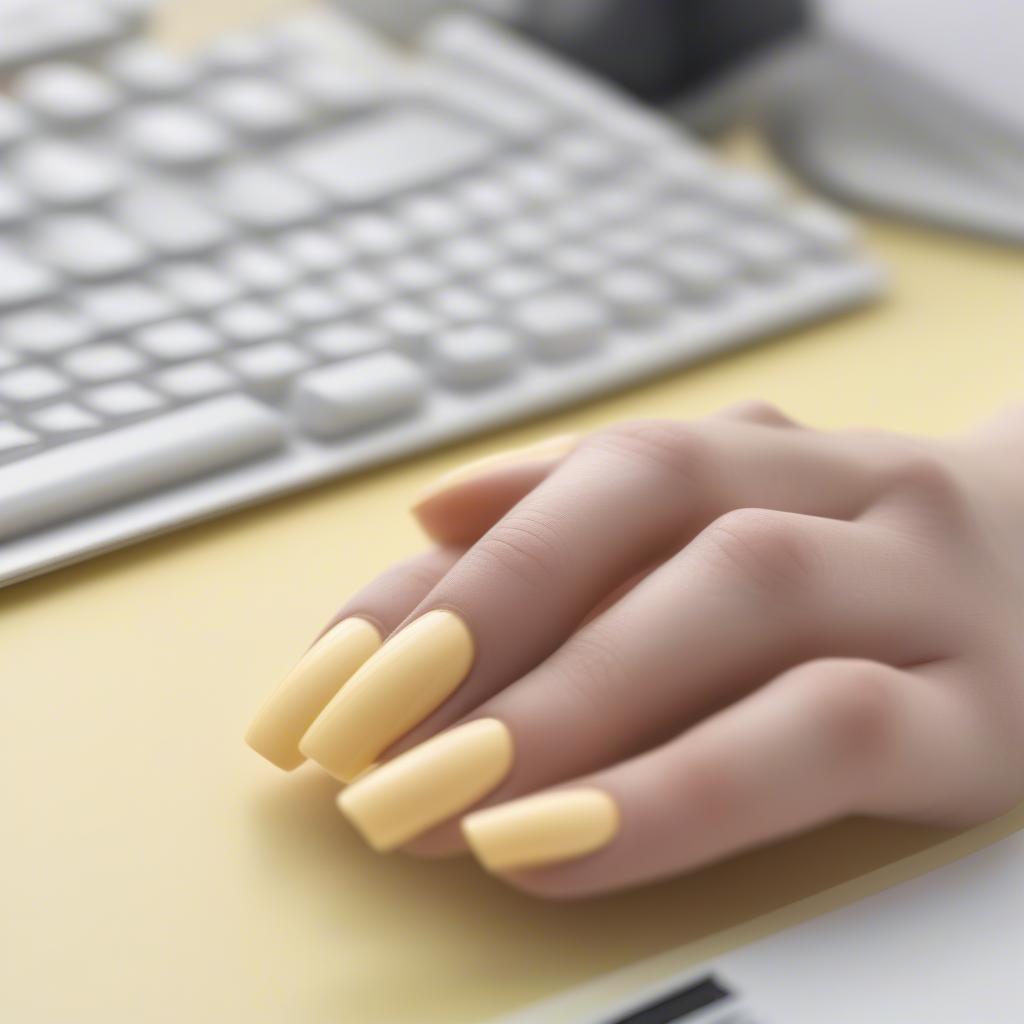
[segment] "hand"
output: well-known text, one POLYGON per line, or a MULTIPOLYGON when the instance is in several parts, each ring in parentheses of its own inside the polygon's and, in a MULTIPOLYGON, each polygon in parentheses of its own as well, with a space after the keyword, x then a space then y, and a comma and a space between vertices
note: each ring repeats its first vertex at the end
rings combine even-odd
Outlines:
POLYGON ((285 768, 310 757, 350 784, 338 803, 374 847, 437 854, 469 847, 484 865, 524 890, 553 897, 604 892, 676 873, 839 816, 863 814, 951 825, 968 825, 1012 808, 1024 789, 1024 406, 958 439, 928 440, 866 431, 820 432, 797 425, 772 408, 754 402, 695 422, 633 422, 501 456, 453 475, 419 502, 415 513, 438 547, 384 574, 348 603, 251 726, 249 743, 285 768))

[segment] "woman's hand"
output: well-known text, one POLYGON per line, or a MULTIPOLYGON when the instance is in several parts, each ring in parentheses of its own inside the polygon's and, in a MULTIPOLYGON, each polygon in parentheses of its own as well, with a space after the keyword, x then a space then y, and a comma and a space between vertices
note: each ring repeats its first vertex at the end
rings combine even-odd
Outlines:
POLYGON ((663 877, 836 817, 856 813, 960 826, 994 816, 1024 798, 1024 413, 1020 408, 959 439, 927 440, 873 432, 822 433, 799 426, 772 408, 754 402, 696 422, 633 422, 511 453, 452 475, 419 502, 415 513, 439 547, 387 572, 344 606, 333 625, 270 700, 247 734, 251 745, 285 768, 308 756, 349 785, 339 806, 375 847, 433 854, 469 847, 484 865, 523 889, 549 896, 586 895, 663 877))

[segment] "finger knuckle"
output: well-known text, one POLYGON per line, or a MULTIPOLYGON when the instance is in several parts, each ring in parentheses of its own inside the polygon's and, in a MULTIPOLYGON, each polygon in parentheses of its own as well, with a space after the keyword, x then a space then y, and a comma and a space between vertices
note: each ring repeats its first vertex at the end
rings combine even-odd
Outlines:
POLYGON ((428 589, 436 583, 443 571, 443 563, 441 558, 425 558, 421 556, 413 556, 390 566, 384 573, 394 584, 428 589))
POLYGON ((746 583, 772 591, 805 589, 812 584, 817 574, 820 556, 813 538, 797 519, 770 510, 756 509, 737 509, 729 512, 715 520, 702 534, 700 547, 716 571, 739 577, 746 583))
POLYGON ((724 410, 725 414, 733 418, 765 425, 793 427, 797 426, 796 422, 773 403, 762 399, 746 399, 730 405, 724 410))
POLYGON ((907 495, 931 512, 951 514, 963 512, 965 505, 965 491, 961 480, 953 468, 944 460, 936 454, 926 451, 915 450, 900 459, 891 471, 890 487, 893 492, 907 495))
POLYGON ((808 669, 807 680, 811 689, 810 702, 816 728, 820 729, 832 752, 842 760, 852 759, 859 763, 880 759, 890 747, 895 723, 898 696, 895 683, 883 668, 870 662, 851 660, 830 660, 816 663, 808 669))
POLYGON ((602 635, 597 628, 592 627, 577 634, 565 648, 565 659, 573 690, 589 704, 593 706, 599 718, 608 719, 610 710, 621 705, 623 696, 633 691, 633 672, 621 653, 621 646, 602 635))
POLYGON ((537 509, 522 508, 513 510, 478 542, 473 551, 473 562, 484 575, 512 576, 531 589, 550 588, 552 579, 562 577, 568 570, 566 548, 561 528, 553 517, 537 509))
POLYGON ((672 420, 640 419, 619 423, 598 432, 586 442, 589 446, 620 454, 649 463, 660 472, 670 474, 689 488, 699 487, 707 482, 713 460, 710 442, 704 433, 694 425, 672 420))

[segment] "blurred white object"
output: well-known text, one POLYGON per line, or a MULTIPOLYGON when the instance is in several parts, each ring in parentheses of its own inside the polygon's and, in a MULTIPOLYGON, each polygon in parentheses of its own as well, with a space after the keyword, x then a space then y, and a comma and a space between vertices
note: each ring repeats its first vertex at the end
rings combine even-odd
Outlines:
POLYGON ((1024 241, 1024 9, 1020 0, 818 0, 823 42, 805 51, 800 62, 762 110, 769 135, 784 157, 816 185, 843 199, 943 225, 1018 242, 1024 241))
POLYGON ((1018 832, 958 861, 725 954, 700 969, 691 968, 676 976, 668 966, 673 953, 632 966, 492 1024, 870 1024, 1007 1024, 1024 1020, 1024 988, 1019 963, 1024 942, 1024 832, 1018 832), (641 988, 640 977, 648 980, 639 994, 625 1001, 601 994, 641 988), (666 980, 651 988, 649 979, 660 974, 666 980))
MULTIPOLYGON (((866 301, 882 283, 841 217, 789 200, 759 178, 718 164, 697 143, 636 103, 472 15, 445 15, 405 54, 327 9, 222 40, 192 57, 176 58, 136 41, 76 58, 57 31, 61 61, 27 61, 0 110, 0 584, 179 524, 580 400, 866 301)), ((36 14, 70 2, 116 29, 139 7, 124 1, 30 0, 12 24, 48 24, 36 14)))

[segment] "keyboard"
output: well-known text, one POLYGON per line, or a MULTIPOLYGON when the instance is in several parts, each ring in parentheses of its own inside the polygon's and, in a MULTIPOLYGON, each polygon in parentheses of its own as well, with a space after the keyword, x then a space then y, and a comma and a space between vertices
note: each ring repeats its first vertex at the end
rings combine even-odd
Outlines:
POLYGON ((860 251, 851 225, 831 209, 784 196, 769 180, 719 163, 700 144, 611 88, 473 13, 446 14, 428 26, 412 51, 393 49, 326 8, 300 13, 183 56, 144 40, 138 0, 11 0, 24 5, 10 32, 0 24, 0 70, 9 86, 0 96, 0 585, 205 517, 564 406, 863 303, 879 293, 883 276, 860 251))

